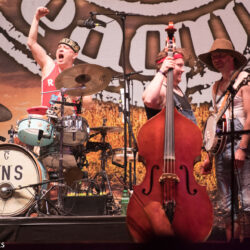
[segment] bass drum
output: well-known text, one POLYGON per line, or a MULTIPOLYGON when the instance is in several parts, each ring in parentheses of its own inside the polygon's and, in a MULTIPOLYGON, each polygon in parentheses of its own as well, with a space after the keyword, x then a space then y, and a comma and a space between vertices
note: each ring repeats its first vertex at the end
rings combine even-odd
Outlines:
MULTIPOLYGON (((40 162, 35 158, 33 154, 20 145, 12 144, 0 144, 0 165, 1 169, 0 174, 0 216, 15 216, 23 214, 29 209, 33 203, 35 199, 36 192, 32 187, 28 187, 29 185, 36 184, 40 183, 48 179, 46 170, 40 162)), ((41 186, 38 185, 38 192, 41 192, 42 189, 47 190, 47 185, 45 184, 41 186)))

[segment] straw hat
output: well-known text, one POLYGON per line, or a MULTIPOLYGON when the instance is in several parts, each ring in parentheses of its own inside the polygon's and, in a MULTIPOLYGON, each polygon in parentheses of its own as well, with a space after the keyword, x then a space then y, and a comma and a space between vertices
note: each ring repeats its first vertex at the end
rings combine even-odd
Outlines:
POLYGON ((218 72, 218 70, 214 68, 211 57, 211 53, 216 51, 217 52, 223 52, 228 54, 234 57, 235 67, 235 69, 239 69, 240 67, 245 65, 247 62, 247 60, 245 56, 235 50, 232 43, 228 40, 223 38, 220 38, 215 40, 209 52, 199 55, 198 57, 203 63, 207 65, 209 69, 213 71, 218 72))

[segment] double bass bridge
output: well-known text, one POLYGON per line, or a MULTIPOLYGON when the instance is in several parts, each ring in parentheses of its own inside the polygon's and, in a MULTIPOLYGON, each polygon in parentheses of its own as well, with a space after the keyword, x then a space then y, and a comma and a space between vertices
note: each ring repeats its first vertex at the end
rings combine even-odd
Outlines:
POLYGON ((164 173, 160 176, 159 181, 161 184, 171 181, 177 183, 181 182, 180 181, 179 177, 174 173, 164 173))

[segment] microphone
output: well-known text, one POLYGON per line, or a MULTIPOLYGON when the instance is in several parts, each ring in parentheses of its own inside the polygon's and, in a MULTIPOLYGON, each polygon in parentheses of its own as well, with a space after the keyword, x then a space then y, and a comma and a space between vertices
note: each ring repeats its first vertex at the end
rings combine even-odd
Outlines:
POLYGON ((77 26, 81 27, 85 27, 89 29, 95 28, 95 27, 99 26, 106 27, 106 24, 102 22, 93 21, 95 20, 91 17, 85 20, 78 20, 77 22, 77 26))

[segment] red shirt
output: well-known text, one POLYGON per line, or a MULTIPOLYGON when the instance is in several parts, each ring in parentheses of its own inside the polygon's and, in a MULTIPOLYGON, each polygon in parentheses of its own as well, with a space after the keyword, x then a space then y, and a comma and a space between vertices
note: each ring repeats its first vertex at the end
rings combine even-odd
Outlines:
POLYGON ((46 106, 50 107, 51 105, 49 102, 52 95, 59 95, 60 93, 60 91, 59 90, 55 92, 43 93, 45 92, 57 90, 55 86, 55 80, 58 75, 59 75, 60 71, 59 67, 57 63, 55 63, 55 65, 53 69, 49 75, 44 79, 42 81, 41 92, 42 90, 41 100, 41 104, 42 106, 46 106))

